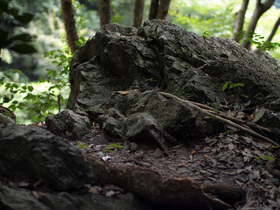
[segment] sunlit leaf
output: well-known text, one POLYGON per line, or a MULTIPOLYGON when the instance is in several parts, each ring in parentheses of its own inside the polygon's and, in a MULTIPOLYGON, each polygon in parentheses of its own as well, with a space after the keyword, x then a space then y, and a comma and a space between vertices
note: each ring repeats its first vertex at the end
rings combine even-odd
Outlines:
POLYGON ((226 91, 224 90, 228 87, 229 83, 230 82, 226 82, 222 85, 221 90, 224 91, 226 91))

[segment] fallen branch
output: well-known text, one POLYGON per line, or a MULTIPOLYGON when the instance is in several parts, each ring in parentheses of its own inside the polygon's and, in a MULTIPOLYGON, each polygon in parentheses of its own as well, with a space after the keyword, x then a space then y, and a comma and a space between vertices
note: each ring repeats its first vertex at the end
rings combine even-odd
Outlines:
POLYGON ((182 99, 176 96, 169 93, 161 92, 158 93, 168 98, 169 98, 177 100, 184 103, 193 108, 196 109, 212 118, 217 119, 226 123, 252 135, 266 141, 271 143, 274 145, 280 146, 278 143, 256 132, 245 127, 235 123, 230 120, 224 118, 218 115, 212 111, 210 111, 200 107, 188 100, 182 99))

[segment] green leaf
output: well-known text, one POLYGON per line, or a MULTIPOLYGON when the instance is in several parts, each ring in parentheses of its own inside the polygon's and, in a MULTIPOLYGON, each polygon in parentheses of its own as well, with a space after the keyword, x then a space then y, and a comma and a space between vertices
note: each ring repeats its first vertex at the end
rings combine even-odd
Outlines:
POLYGON ((234 83, 230 85, 230 88, 241 87, 245 86, 244 85, 243 83, 234 83))
POLYGON ((18 85, 14 83, 13 85, 12 83, 12 88, 18 89, 16 88, 20 87, 18 85))
POLYGON ((228 87, 229 83, 228 81, 224 83, 221 88, 222 91, 226 91, 224 90, 228 87))
POLYGON ((34 95, 30 93, 28 93, 24 98, 24 99, 31 100, 35 101, 36 99, 36 95, 34 95))
POLYGON ((5 89, 7 90, 11 87, 11 83, 10 82, 5 84, 5 89))
POLYGON ((11 47, 9 49, 21 54, 29 54, 36 53, 37 51, 34 47, 33 45, 22 43, 23 44, 18 44, 11 47))
POLYGON ((31 42, 33 37, 34 36, 29 35, 31 34, 25 33, 21 33, 23 34, 16 35, 11 38, 13 40, 17 40, 25 42, 31 42))
POLYGON ((8 97, 6 96, 4 97, 3 98, 3 103, 7 103, 12 100, 8 97))
POLYGON ((11 109, 13 111, 17 110, 16 109, 16 105, 15 104, 11 104, 9 107, 9 109, 11 109))
POLYGON ((33 86, 29 85, 28 88, 29 92, 32 92, 34 90, 33 86))
POLYGON ((30 22, 33 18, 34 15, 30 13, 23 13, 22 15, 18 15, 14 17, 15 19, 22 23, 26 24, 30 22))
POLYGON ((263 158, 269 161, 273 161, 271 162, 275 161, 275 158, 274 158, 270 156, 265 155, 261 157, 263 157, 263 158))
POLYGON ((114 148, 123 148, 123 146, 118 143, 112 143, 108 145, 104 148, 107 149, 109 149, 113 147, 114 148))

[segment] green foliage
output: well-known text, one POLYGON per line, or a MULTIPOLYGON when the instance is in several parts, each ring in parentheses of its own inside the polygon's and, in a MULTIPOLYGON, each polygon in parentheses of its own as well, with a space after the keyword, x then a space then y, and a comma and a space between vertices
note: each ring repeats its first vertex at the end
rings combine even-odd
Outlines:
POLYGON ((280 47, 280 45, 279 43, 266 41, 263 39, 265 39, 264 36, 261 35, 256 33, 252 33, 244 32, 245 31, 241 32, 239 36, 240 36, 240 40, 248 41, 252 44, 255 44, 259 50, 264 51, 274 50, 280 47))
POLYGON ((232 81, 228 81, 226 82, 222 85, 220 89, 221 91, 225 91, 227 88, 230 89, 238 87, 242 87, 245 85, 242 83, 232 83, 232 81))
POLYGON ((8 49, 16 52, 22 54, 29 54, 37 52, 36 48, 30 43, 34 41, 35 36, 33 36, 28 33, 23 33, 21 32, 18 34, 15 33, 15 29, 20 27, 24 27, 33 19, 33 15, 29 13, 25 13, 21 14, 20 13, 18 9, 10 6, 10 1, 8 0, 1 0, 0 3, 0 48, 3 49, 8 49))
POLYGON ((121 14, 121 10, 119 10, 123 7, 121 3, 120 5, 120 2, 115 0, 112 0, 111 3, 112 12, 111 21, 113 23, 119 23, 123 21, 124 17, 125 16, 121 14))
POLYGON ((239 2, 231 0, 227 1, 206 3, 205 1, 194 0, 189 2, 181 1, 172 1, 171 6, 169 12, 169 19, 174 23, 178 25, 187 30, 195 32, 202 35, 206 30, 210 34, 215 36, 226 37, 230 37, 232 33, 232 27, 234 23, 236 8, 238 8, 240 4, 239 2))
POLYGON ((59 67, 58 70, 46 69, 47 74, 47 78, 45 79, 41 77, 40 83, 45 84, 49 87, 47 90, 42 91, 35 88, 30 84, 19 83, 12 78, 15 73, 21 75, 21 71, 11 71, 8 73, 4 73, 4 76, 0 80, 0 85, 3 85, 8 92, 9 93, 4 95, 0 104, 1 105, 8 103, 8 107, 14 111, 17 109, 24 110, 29 113, 32 117, 32 121, 36 122, 45 120, 45 117, 51 114, 55 114, 54 111, 59 110, 66 107, 67 101, 62 95, 61 92, 65 89, 69 89, 68 79, 69 65, 71 59, 73 55, 66 50, 55 50, 50 52, 45 56, 51 59, 54 64, 59 67), (20 103, 15 97, 17 93, 24 95, 20 103))
MULTIPOLYGON (((51 50, 45 54, 45 60, 49 60, 53 64, 48 66, 50 67, 45 69, 45 77, 41 76, 39 84, 33 83, 26 84, 19 82, 18 78, 24 77, 21 71, 15 70, 10 71, 0 74, 0 87, 6 91, 0 92, 0 104, 7 106, 14 111, 16 110, 20 110, 26 114, 28 118, 32 118, 32 122, 44 121, 46 116, 53 114, 65 108, 67 103, 67 95, 62 94, 66 92, 69 93, 69 85, 68 81, 69 69, 69 63, 73 56, 69 51, 67 47, 60 47, 63 49, 57 50, 51 50), (44 89, 40 88, 45 85, 44 89)), ((56 28, 57 26, 55 20, 56 15, 49 14, 48 19, 48 25, 52 32, 52 36, 57 32, 56 28)), ((77 27, 81 32, 83 27, 85 27, 85 18, 81 15, 77 15, 76 18, 77 27)), ((23 42, 26 41, 30 41, 34 38, 30 36, 27 33, 23 34, 18 34, 14 37, 23 42)), ((84 45, 87 40, 84 36, 80 36, 81 38, 75 43, 79 46, 84 45)), ((24 46, 21 44, 17 50, 15 46, 13 49, 25 53, 24 50, 28 50, 28 46, 24 46)), ((78 11, 82 11, 83 7, 77 1, 74 4, 74 8, 78 11)), ((59 35, 66 40, 65 34, 64 36, 59 35)), ((50 39, 45 37, 43 41, 50 39)), ((66 41, 62 43, 66 46, 66 41)))

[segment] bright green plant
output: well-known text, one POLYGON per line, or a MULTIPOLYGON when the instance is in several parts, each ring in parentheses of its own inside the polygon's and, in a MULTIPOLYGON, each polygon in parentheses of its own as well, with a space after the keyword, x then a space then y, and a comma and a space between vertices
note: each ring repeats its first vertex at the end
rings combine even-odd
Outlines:
POLYGON ((84 144, 80 141, 77 142, 77 147, 81 149, 89 149, 89 147, 84 144))
POLYGON ((228 81, 224 83, 223 84, 220 89, 222 90, 220 91, 224 91, 229 88, 230 89, 238 87, 242 87, 245 85, 242 83, 232 83, 232 81, 228 81))
POLYGON ((248 98, 248 96, 244 94, 241 94, 241 87, 244 87, 244 84, 242 83, 234 83, 231 81, 226 81, 226 83, 225 81, 221 87, 220 86, 220 91, 225 92, 223 91, 229 90, 233 90, 234 94, 232 95, 231 96, 231 97, 235 97, 236 101, 236 103, 237 107, 241 107, 240 101, 240 97, 248 98))

